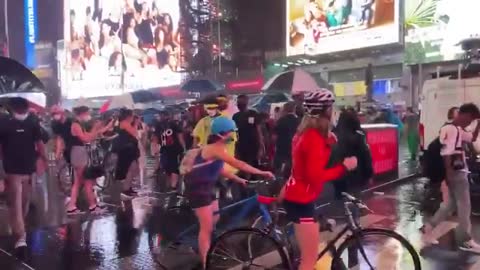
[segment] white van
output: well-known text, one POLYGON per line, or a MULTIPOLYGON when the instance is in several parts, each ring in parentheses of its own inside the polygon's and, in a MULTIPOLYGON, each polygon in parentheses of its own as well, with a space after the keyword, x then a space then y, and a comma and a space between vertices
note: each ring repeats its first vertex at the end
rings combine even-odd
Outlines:
POLYGON ((447 120, 447 113, 450 108, 456 106, 458 107, 465 103, 474 103, 480 106, 480 77, 461 79, 452 79, 449 77, 442 77, 425 81, 420 98, 420 108, 421 112, 420 121, 420 141, 421 149, 425 150, 432 141, 438 136, 440 128, 447 120))

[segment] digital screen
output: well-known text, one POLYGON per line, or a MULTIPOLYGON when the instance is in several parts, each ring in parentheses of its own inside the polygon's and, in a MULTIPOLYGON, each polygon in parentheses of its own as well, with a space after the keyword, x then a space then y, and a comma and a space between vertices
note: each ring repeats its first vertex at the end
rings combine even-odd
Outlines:
POLYGON ((133 91, 181 84, 185 65, 185 46, 183 35, 187 31, 180 12, 179 0, 128 0, 124 1, 116 0, 83 0, 69 1, 65 0, 64 45, 59 47, 60 77, 63 97, 70 99, 84 97, 111 96, 133 91))
POLYGON ((400 23, 399 0, 287 0, 287 56, 298 55, 317 55, 396 43, 400 43, 400 23))
POLYGON ((446 0, 428 1, 406 0, 405 7, 405 25, 406 29, 405 46, 405 62, 409 64, 413 64, 455 60, 463 57, 462 47, 457 45, 460 41, 468 38, 480 36, 480 17, 478 12, 480 9, 480 1, 476 0, 446 0))

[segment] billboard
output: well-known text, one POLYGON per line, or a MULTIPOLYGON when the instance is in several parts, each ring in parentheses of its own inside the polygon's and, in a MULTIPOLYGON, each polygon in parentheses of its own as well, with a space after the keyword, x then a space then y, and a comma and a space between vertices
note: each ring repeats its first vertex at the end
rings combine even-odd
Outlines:
POLYGON ((463 52, 457 44, 464 39, 480 35, 480 17, 478 13, 480 9, 480 1, 476 0, 439 0, 435 1, 419 0, 406 0, 405 24, 406 28, 405 47, 405 63, 412 64, 454 60, 459 59, 463 56, 463 52))
POLYGON ((58 55, 60 67, 59 77, 61 84, 63 97, 70 99, 82 97, 110 96, 132 91, 180 84, 182 79, 182 72, 185 65, 183 34, 185 29, 180 10, 179 0, 146 0, 142 1, 132 0, 123 1, 115 0, 81 0, 71 1, 65 0, 64 42, 58 46, 58 55))
POLYGON ((25 58, 25 62, 26 66, 32 69, 36 68, 36 61, 35 46, 37 42, 38 37, 37 2, 36 0, 24 0, 24 28, 25 28, 24 32, 25 58))
POLYGON ((303 54, 312 55, 317 55, 396 43, 400 43, 400 0, 287 0, 287 38, 286 51, 288 56, 303 54))

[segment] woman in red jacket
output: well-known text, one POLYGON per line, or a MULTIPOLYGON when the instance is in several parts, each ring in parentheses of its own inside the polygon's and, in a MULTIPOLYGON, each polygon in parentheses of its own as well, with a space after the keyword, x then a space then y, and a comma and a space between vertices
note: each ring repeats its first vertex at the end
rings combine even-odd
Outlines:
POLYGON ((327 167, 331 152, 331 145, 337 141, 330 131, 330 121, 332 114, 332 106, 335 101, 334 95, 326 89, 321 89, 310 92, 306 92, 304 96, 304 102, 305 114, 292 143, 292 174, 285 187, 284 204, 288 219, 294 223, 294 230, 301 254, 301 262, 298 270, 313 270, 318 256, 319 234, 319 225, 316 219, 314 204, 322 190, 325 182, 338 179, 348 170, 353 170, 358 165, 355 157, 346 158, 342 163, 327 167))

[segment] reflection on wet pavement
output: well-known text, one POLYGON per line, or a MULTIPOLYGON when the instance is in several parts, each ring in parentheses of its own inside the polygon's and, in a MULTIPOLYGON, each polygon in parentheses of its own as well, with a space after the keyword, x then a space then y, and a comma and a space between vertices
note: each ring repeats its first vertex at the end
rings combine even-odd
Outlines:
MULTIPOLYGON (((29 232, 28 239, 30 254, 23 264, 11 255, 13 242, 6 219, 6 210, 4 205, 0 204, 0 269, 46 269, 50 270, 63 269, 192 269, 198 262, 195 252, 195 229, 185 236, 180 243, 176 243, 176 236, 196 222, 192 212, 187 206, 168 210, 164 207, 167 197, 170 205, 177 204, 175 198, 160 194, 152 189, 130 202, 122 202, 118 196, 119 188, 117 184, 113 185, 103 200, 110 210, 102 216, 83 215, 71 218, 64 215, 64 199, 57 190, 55 179, 44 179, 35 184, 34 202, 28 220, 29 232)), ((440 193, 424 179, 413 178, 407 181, 399 181, 364 193, 363 197, 374 213, 364 215, 360 220, 363 226, 393 229, 408 239, 421 254, 422 269, 432 270, 451 269, 480 269, 480 263, 477 257, 459 251, 456 247, 455 229, 458 225, 454 220, 440 224, 435 233, 441 244, 422 249, 421 236, 419 230, 425 217, 431 216, 440 203, 440 193)), ((338 202, 326 205, 322 203, 319 207, 319 212, 326 216, 335 218, 342 225, 343 210, 338 202)), ((229 214, 224 215, 219 225, 219 232, 238 211, 234 210, 229 214)), ((473 217, 474 237, 480 240, 479 220, 473 217)), ((243 225, 250 224, 256 214, 254 211, 248 215, 252 220, 245 220, 243 225)), ((323 202, 327 199, 330 191, 327 186, 323 202)), ((399 173, 405 175, 410 171, 402 168, 399 173)), ((328 239, 328 235, 323 233, 323 240, 328 239)), ((340 224, 333 231, 340 231, 340 224)))

